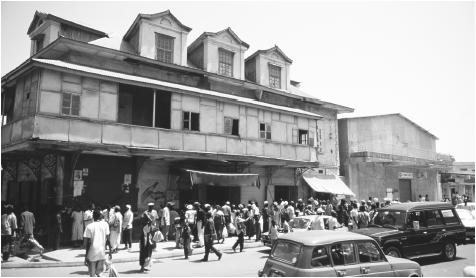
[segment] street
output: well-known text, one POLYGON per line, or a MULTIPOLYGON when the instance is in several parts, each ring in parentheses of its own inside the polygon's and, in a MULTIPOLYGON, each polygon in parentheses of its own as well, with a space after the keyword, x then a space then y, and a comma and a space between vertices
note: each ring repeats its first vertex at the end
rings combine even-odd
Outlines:
MULTIPOLYGON (((269 248, 265 247, 247 249, 242 253, 225 252, 221 261, 217 261, 215 254, 210 254, 209 262, 199 262, 203 255, 193 255, 187 260, 180 257, 157 260, 155 261, 151 271, 142 274, 138 271, 139 267, 138 262, 115 264, 120 276, 197 276, 201 277, 206 276, 257 276, 257 271, 262 268, 269 253, 269 248)), ((431 276, 438 277, 448 276, 453 277, 462 276, 463 267, 470 265, 474 265, 475 253, 474 244, 463 245, 457 247, 457 257, 455 261, 449 262, 445 262, 438 258, 430 258, 422 259, 418 261, 422 266, 422 270, 425 277, 431 276)), ((62 276, 88 276, 86 267, 56 267, 54 268, 33 268, 6 269, 1 271, 2 276, 33 276, 37 277, 62 276)))

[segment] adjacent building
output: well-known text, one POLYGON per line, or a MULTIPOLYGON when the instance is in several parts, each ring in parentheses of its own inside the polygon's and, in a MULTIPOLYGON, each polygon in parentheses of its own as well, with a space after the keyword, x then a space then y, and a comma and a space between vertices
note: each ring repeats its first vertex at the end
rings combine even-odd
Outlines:
POLYGON ((229 28, 216 32, 205 32, 188 46, 187 38, 192 29, 181 22, 169 11, 153 14, 139 14, 122 38, 110 38, 104 32, 45 13, 36 12, 28 30, 31 41, 31 56, 23 63, 2 77, 2 200, 17 204, 27 203, 37 211, 44 211, 54 205, 93 202, 98 205, 131 203, 135 209, 143 209, 149 201, 161 206, 167 201, 174 201, 179 205, 196 200, 209 203, 240 202, 303 198, 312 193, 302 180, 302 173, 311 168, 324 175, 339 175, 339 155, 337 114, 354 111, 347 107, 320 100, 299 89, 299 82, 291 80, 290 71, 292 60, 277 46, 257 51, 245 58, 249 45, 229 28))
POLYGON ((454 162, 451 168, 446 170, 441 173, 441 182, 443 197, 451 199, 456 195, 462 196, 463 195, 467 195, 473 203, 475 199, 475 162, 454 162))
POLYGON ((374 116, 339 119, 339 140, 341 175, 345 176, 345 180, 358 199, 366 199, 370 197, 387 198, 404 202, 409 201, 418 201, 419 196, 428 196, 430 200, 442 200, 442 193, 440 183, 440 172, 446 169, 452 162, 451 157, 440 156, 436 151, 435 142, 438 138, 434 135, 401 114, 389 114, 374 116))

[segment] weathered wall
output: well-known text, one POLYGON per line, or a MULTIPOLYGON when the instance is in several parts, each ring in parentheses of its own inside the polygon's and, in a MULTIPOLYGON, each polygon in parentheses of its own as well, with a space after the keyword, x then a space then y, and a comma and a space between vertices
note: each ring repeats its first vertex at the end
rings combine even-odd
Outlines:
POLYGON ((154 160, 146 160, 143 164, 138 174, 137 185, 139 189, 138 200, 138 206, 139 210, 146 210, 148 202, 155 202, 156 206, 163 205, 168 201, 176 201, 174 200, 166 200, 167 195, 167 191, 169 188, 169 164, 162 161, 154 160))
POLYGON ((15 89, 15 94, 13 116, 13 121, 25 118, 33 115, 36 111, 37 99, 38 95, 38 91, 39 71, 31 71, 18 78, 17 83, 15 89))

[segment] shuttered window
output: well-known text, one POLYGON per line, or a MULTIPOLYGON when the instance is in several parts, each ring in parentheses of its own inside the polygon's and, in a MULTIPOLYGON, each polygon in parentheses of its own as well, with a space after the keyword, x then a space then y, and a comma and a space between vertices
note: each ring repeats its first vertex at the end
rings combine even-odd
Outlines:
POLYGON ((298 143, 304 145, 308 145, 309 141, 308 132, 308 130, 301 130, 301 128, 298 132, 298 143))
POLYGON ((264 139, 271 140, 271 125, 266 123, 260 123, 260 138, 264 139))
POLYGON ((225 117, 224 120, 224 133, 226 134, 239 136, 239 121, 240 120, 227 117, 225 117))
POLYGON ((277 66, 269 64, 268 66, 269 72, 269 86, 273 88, 281 88, 281 68, 277 66))
POLYGON ((68 115, 79 116, 80 99, 80 95, 76 94, 68 93, 63 93, 62 96, 62 114, 68 115))
POLYGON ((161 34, 156 34, 156 40, 157 56, 157 60, 163 62, 169 63, 173 63, 173 54, 174 42, 174 38, 161 34))
POLYGON ((219 63, 218 72, 219 74, 232 77, 233 73, 233 52, 228 51, 223 49, 219 49, 219 63))

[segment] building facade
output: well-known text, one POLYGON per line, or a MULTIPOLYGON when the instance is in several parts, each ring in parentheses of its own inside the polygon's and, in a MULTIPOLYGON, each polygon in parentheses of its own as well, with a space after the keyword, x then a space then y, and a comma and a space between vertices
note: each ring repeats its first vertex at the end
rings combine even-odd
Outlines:
POLYGON ((451 168, 441 173, 441 182, 443 197, 451 199, 456 195, 462 196, 467 195, 473 203, 475 199, 475 162, 454 162, 451 168))
POLYGON ((370 197, 377 197, 381 200, 385 198, 402 201, 418 201, 419 197, 428 195, 430 200, 441 200, 442 196, 439 173, 453 162, 449 159, 445 159, 437 153, 435 143, 437 137, 400 114, 390 114, 375 116, 339 119, 339 136, 341 175, 345 177, 346 182, 357 198, 366 200, 370 197))
POLYGON ((338 174, 339 163, 337 114, 354 111, 350 108, 319 100, 301 91, 298 82, 290 80, 289 69, 293 62, 277 47, 258 51, 245 59, 245 51, 250 47, 229 28, 215 33, 205 32, 187 47, 187 36, 191 29, 183 24, 169 11, 153 14, 139 14, 123 38, 110 38, 103 32, 48 14, 36 12, 28 32, 32 41, 32 56, 2 78, 2 201, 18 204, 28 203, 39 212, 54 205, 93 202, 98 205, 131 203, 135 209, 142 210, 151 200, 160 206, 172 200, 180 206, 187 202, 196 201, 212 203, 258 201, 305 197, 309 190, 302 181, 303 169, 315 168, 325 174, 338 174))

